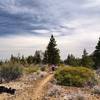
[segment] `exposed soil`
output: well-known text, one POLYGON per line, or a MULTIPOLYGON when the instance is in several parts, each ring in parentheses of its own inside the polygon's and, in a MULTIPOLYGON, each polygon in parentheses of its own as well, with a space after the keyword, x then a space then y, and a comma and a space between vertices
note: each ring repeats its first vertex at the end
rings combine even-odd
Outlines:
POLYGON ((13 82, 2 84, 0 84, 0 86, 10 87, 14 89, 16 89, 16 91, 15 95, 13 95, 5 93, 0 94, 0 100, 78 100, 76 99, 66 99, 67 97, 79 95, 77 96, 84 96, 86 99, 83 100, 100 100, 100 95, 94 94, 90 91, 92 90, 86 87, 86 88, 69 87, 56 85, 55 83, 51 83, 54 81, 52 81, 53 77, 53 74, 46 74, 46 72, 44 76, 43 76, 35 74, 27 75, 24 76, 20 79, 13 82))
POLYGON ((11 87, 16 89, 17 90, 15 95, 11 95, 6 93, 0 94, 0 100, 42 100, 42 98, 44 95, 46 91, 47 83, 52 79, 53 75, 54 74, 50 74, 46 76, 35 81, 26 82, 22 83, 24 82, 12 82, 7 84, 3 84, 3 86, 11 87), (16 87, 15 85, 16 83, 16 87), (18 86, 19 85, 21 86, 18 86))
POLYGON ((43 96, 46 91, 47 83, 52 79, 53 75, 54 74, 51 74, 49 75, 38 83, 36 86, 37 87, 35 91, 34 89, 33 95, 34 94, 33 98, 35 99, 33 100, 41 100, 43 96))

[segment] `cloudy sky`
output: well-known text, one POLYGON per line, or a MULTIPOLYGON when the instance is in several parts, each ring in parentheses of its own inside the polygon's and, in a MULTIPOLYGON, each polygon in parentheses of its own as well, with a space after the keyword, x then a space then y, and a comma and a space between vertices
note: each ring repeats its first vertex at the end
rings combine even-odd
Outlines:
POLYGON ((75 56, 80 57, 84 48, 86 48, 89 53, 93 52, 93 49, 94 50, 99 37, 100 37, 100 0, 0 0, 0 59, 4 59, 9 58, 11 54, 17 55, 19 53, 23 54, 26 56, 33 54, 35 50, 40 50, 40 49, 44 51, 48 43, 50 35, 53 34, 55 37, 57 41, 58 47, 61 51, 61 54, 62 58, 66 58, 67 54, 72 52, 75 56))

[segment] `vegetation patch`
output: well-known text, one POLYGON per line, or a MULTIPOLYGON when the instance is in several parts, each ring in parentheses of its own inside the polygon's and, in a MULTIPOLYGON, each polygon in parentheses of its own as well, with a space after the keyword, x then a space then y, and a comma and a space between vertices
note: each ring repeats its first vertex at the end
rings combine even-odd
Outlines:
POLYGON ((7 63, 9 64, 3 64, 0 68, 0 77, 6 81, 8 82, 9 81, 14 80, 18 78, 22 75, 22 67, 17 64, 7 63))
POLYGON ((26 74, 30 74, 38 71, 39 69, 39 67, 37 66, 29 66, 31 67, 26 67, 25 66, 24 71, 26 74))
POLYGON ((64 67, 60 68, 56 71, 55 76, 56 79, 58 84, 68 86, 75 86, 79 87, 92 84, 95 84, 96 80, 95 78, 95 74, 93 70, 83 67, 64 67))

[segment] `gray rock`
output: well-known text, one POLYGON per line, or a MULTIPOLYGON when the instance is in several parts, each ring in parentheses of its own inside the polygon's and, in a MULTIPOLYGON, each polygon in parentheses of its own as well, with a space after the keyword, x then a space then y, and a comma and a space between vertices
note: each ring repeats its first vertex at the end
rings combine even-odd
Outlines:
POLYGON ((56 85, 55 85, 51 88, 50 88, 47 94, 48 96, 52 96, 56 97, 60 95, 61 91, 61 87, 56 85))

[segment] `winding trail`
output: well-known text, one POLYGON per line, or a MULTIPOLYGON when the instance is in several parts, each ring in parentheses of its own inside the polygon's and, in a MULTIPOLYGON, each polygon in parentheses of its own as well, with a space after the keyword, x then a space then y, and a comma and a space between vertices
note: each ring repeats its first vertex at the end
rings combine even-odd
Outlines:
MULTIPOLYGON (((43 98, 45 94, 48 90, 48 88, 50 88, 48 83, 51 81, 54 75, 52 74, 48 74, 48 75, 39 79, 35 81, 30 82, 27 84, 32 86, 30 87, 25 87, 24 90, 20 90, 14 95, 10 95, 2 93, 4 94, 0 94, 0 100, 43 100, 43 98)), ((17 82, 13 83, 13 84, 17 84, 15 83, 17 82)))
POLYGON ((33 96, 34 94, 33 99, 34 100, 42 100, 42 96, 44 95, 45 87, 46 87, 48 82, 53 78, 53 74, 49 74, 48 76, 39 82, 36 86, 36 90, 34 90, 33 94, 34 92, 33 96))

